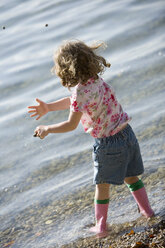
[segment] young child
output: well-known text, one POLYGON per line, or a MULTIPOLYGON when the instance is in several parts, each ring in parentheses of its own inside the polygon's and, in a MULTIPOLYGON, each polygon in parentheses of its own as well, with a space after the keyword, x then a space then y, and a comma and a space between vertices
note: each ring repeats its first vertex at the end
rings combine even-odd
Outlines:
POLYGON ((95 139, 95 143, 93 147, 94 173, 94 183, 96 184, 95 197, 95 213, 96 225, 91 230, 102 237, 107 235, 107 216, 109 201, 109 184, 120 185, 126 183, 139 207, 141 214, 148 218, 154 215, 149 203, 146 191, 142 182, 137 176, 144 172, 143 164, 141 156, 138 142, 132 129, 128 123, 131 118, 123 110, 116 98, 114 90, 98 75, 104 72, 105 67, 111 67, 103 57, 96 54, 97 50, 103 43, 91 46, 88 46, 80 41, 68 41, 59 47, 54 57, 55 65, 52 69, 60 78, 63 86, 69 89, 73 87, 71 97, 67 97, 51 103, 46 103, 36 98, 38 106, 29 106, 30 109, 29 113, 32 113, 31 117, 37 116, 37 120, 50 111, 55 111, 59 110, 70 109, 68 120, 57 124, 45 126, 45 125, 38 126, 35 130, 35 136, 39 137, 43 139, 50 133, 62 133, 74 130, 78 125, 81 119, 84 130, 91 135, 95 139))

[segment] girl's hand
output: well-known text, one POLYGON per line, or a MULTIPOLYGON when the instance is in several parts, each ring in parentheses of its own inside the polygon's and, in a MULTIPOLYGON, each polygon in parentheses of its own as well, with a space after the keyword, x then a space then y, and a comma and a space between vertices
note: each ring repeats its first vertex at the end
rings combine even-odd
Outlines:
POLYGON ((29 110, 28 113, 34 113, 29 117, 33 117, 38 115, 39 116, 35 119, 38 120, 44 115, 49 112, 49 110, 48 105, 44 102, 40 100, 37 98, 36 101, 40 104, 37 106, 28 106, 29 109, 33 109, 31 110, 29 110))
POLYGON ((39 126, 35 129, 34 134, 35 137, 40 137, 38 138, 43 139, 49 134, 48 130, 48 126, 41 125, 39 126))

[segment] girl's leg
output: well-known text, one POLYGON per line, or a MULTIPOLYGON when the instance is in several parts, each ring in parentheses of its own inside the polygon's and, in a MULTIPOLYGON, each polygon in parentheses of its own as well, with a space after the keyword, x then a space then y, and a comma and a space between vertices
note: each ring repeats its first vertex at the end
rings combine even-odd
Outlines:
POLYGON ((152 210, 150 205, 149 202, 147 194, 143 183, 138 177, 127 177, 126 179, 125 177, 125 182, 129 188, 134 198, 138 205, 140 211, 142 215, 143 215, 148 218, 149 217, 153 216, 154 214, 153 210, 152 210))
POLYGON ((95 213, 96 225, 89 230, 96 233, 101 237, 105 237, 107 235, 106 230, 107 230, 107 226, 106 221, 107 221, 107 217, 109 202, 109 184, 105 184, 106 183, 102 184, 98 184, 96 185, 95 198, 95 213))
POLYGON ((96 184, 95 195, 95 199, 98 200, 102 200, 109 199, 109 184, 104 183, 102 184, 96 184))

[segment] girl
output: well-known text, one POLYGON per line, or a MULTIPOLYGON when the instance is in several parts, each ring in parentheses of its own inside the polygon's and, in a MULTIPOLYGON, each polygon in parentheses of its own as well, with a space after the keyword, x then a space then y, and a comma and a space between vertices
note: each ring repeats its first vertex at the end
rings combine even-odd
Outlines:
POLYGON ((88 46, 80 41, 68 41, 58 48, 54 58, 55 65, 52 69, 60 78, 63 86, 69 89, 74 86, 71 97, 64 98, 52 103, 46 103, 36 98, 39 106, 29 106, 30 110, 29 113, 33 113, 31 117, 37 116, 37 120, 50 111, 64 110, 70 108, 70 113, 67 121, 52 125, 45 126, 45 125, 38 126, 35 130, 35 136, 39 137, 43 139, 50 133, 62 133, 74 130, 78 125, 81 119, 84 130, 91 135, 95 139, 95 143, 93 147, 94 173, 94 183, 96 184, 95 197, 95 213, 96 225, 91 230, 99 235, 99 237, 103 237, 107 235, 107 216, 109 201, 109 184, 121 185, 125 182, 129 188, 138 205, 141 214, 148 218, 154 215, 154 213, 150 206, 144 186, 138 175, 142 174, 144 170, 138 142, 132 129, 128 123, 131 118, 123 110, 116 98, 114 90, 99 76, 105 68, 110 66, 103 57, 96 54, 97 49, 103 45, 103 43, 92 46, 88 46))

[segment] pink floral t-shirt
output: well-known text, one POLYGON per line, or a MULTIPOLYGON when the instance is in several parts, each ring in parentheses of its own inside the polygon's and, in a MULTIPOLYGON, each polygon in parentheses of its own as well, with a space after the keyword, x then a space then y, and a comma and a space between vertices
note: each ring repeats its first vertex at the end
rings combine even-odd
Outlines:
POLYGON ((111 86, 104 82, 102 78, 95 80, 91 78, 87 82, 87 83, 83 85, 79 83, 74 89, 71 97, 71 101, 70 110, 74 112, 82 112, 83 114, 81 118, 81 121, 84 128, 85 132, 90 133, 90 135, 96 138, 101 138, 111 136, 115 134, 121 130, 123 126, 131 120, 128 116, 123 110, 116 98, 115 93, 111 86))

